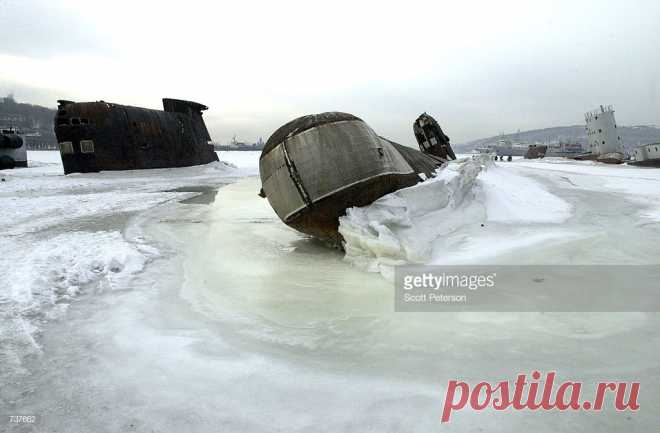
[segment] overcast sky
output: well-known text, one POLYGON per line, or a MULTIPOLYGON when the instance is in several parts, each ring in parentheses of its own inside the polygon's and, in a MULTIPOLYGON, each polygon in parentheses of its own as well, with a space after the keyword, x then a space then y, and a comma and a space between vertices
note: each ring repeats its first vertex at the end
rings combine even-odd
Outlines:
POLYGON ((619 124, 660 124, 660 1, 557 1, 359 1, 235 1, 51 0, 0 0, 0 95, 12 91, 17 100, 55 107, 55 99, 101 100, 160 109, 162 96, 194 100, 211 107, 205 115, 213 139, 226 143, 235 133, 244 140, 266 139, 278 126, 302 114, 335 110, 350 112, 366 120, 378 133, 407 145, 414 142, 411 123, 424 110, 434 116, 455 143, 511 131, 583 123, 583 113, 602 104, 614 104, 619 124))

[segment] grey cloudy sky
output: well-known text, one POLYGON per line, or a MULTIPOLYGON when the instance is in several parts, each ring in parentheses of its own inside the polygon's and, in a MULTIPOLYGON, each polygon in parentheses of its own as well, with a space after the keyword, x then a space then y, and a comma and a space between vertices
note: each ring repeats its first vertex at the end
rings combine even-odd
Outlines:
POLYGON ((510 131, 583 123, 583 113, 602 104, 614 104, 619 124, 660 124, 660 1, 640 1, 505 1, 308 1, 231 1, 61 0, 0 0, 0 93, 14 92, 18 100, 55 107, 55 99, 98 100, 159 108, 162 96, 196 100, 211 107, 205 116, 214 139, 225 142, 235 134, 246 140, 265 138, 280 125, 302 114, 334 110, 351 112, 365 119, 379 134, 408 145, 414 141, 410 123, 424 110, 434 115, 455 143, 510 131))

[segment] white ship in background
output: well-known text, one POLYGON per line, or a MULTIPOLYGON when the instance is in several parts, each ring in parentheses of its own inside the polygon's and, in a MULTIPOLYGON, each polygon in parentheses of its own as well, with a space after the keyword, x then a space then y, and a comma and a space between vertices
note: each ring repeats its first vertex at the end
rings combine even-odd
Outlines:
POLYGON ((581 143, 574 141, 570 141, 558 140, 560 141, 547 144, 546 157, 574 157, 584 153, 584 149, 581 143))
POLYGON ((228 145, 222 145, 218 143, 213 144, 215 151, 258 151, 263 149, 264 145, 263 138, 259 137, 258 141, 254 143, 247 143, 242 141, 238 141, 235 134, 231 141, 228 145))
POLYGON ((492 147, 494 152, 499 156, 523 156, 526 154, 530 144, 526 142, 517 140, 516 141, 509 139, 500 139, 492 147))
POLYGON ((495 152, 492 146, 488 145, 484 145, 484 146, 477 147, 473 149, 472 153, 477 154, 494 154, 495 152))

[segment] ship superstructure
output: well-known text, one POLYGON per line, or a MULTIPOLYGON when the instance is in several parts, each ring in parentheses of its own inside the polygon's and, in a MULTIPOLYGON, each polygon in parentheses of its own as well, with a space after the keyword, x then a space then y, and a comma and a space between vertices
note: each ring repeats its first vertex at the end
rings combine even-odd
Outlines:
POLYGON ((598 109, 585 113, 585 127, 587 135, 587 149, 588 153, 583 159, 595 159, 601 162, 612 163, 622 163, 624 158, 623 147, 616 123, 612 106, 605 106, 601 105, 598 109))

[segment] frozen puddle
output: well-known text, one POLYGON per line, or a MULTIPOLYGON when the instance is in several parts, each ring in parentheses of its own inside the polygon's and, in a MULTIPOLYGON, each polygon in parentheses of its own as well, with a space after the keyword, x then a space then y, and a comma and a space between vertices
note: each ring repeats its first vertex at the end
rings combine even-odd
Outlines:
MULTIPOLYGON (((534 370, 555 371, 565 380, 583 380, 586 387, 601 379, 643 379, 640 399, 645 408, 660 407, 659 386, 660 319, 654 314, 473 314, 393 313, 392 285, 378 273, 370 273, 347 262, 341 253, 328 249, 284 226, 258 194, 260 183, 254 176, 220 188, 210 204, 172 204, 151 209, 132 221, 125 233, 157 248, 159 252, 130 282, 131 290, 107 291, 71 304, 65 318, 43 329, 41 353, 24 362, 25 373, 8 380, 2 390, 3 412, 38 415, 38 431, 337 432, 528 431, 548 432, 567 431, 647 431, 657 426, 660 419, 651 409, 636 413, 493 413, 455 412, 450 426, 439 423, 447 380, 497 381, 534 370)), ((446 218, 434 224, 443 233, 423 242, 429 248, 422 260, 448 259, 469 262, 485 249, 494 261, 509 263, 607 263, 625 256, 629 263, 648 263, 659 239, 656 225, 633 225, 641 204, 610 191, 587 192, 549 174, 516 163, 478 173, 468 183, 458 170, 439 180, 458 188, 422 189, 389 197, 390 202, 425 204, 407 216, 433 230, 432 211, 446 218), (477 199, 476 194, 501 194, 498 184, 530 178, 535 197, 545 192, 545 203, 533 202, 523 211, 477 199), (447 208, 447 191, 460 191, 447 208), (417 193, 428 199, 410 201, 417 193)), ((398 243, 406 233, 399 206, 384 207, 375 221, 389 228, 398 243), (391 210, 391 221, 380 217, 391 210)), ((519 190, 513 198, 524 202, 529 191, 519 190)), ((569 175, 576 185, 585 180, 569 175)))

